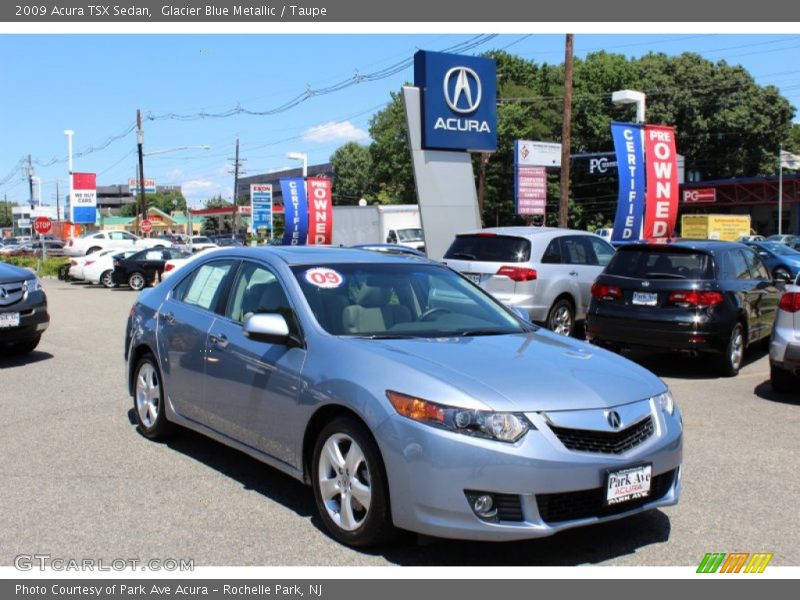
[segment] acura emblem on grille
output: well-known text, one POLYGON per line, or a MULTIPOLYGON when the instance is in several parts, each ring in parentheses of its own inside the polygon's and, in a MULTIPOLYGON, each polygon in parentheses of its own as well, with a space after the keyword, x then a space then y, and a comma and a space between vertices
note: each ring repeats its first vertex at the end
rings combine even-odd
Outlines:
POLYGON ((1 287, 0 288, 0 298, 7 298, 8 294, 8 293, 5 288, 1 287))
POLYGON ((648 281, 642 281, 641 283, 642 287, 648 287, 650 286, 650 282, 648 281))
POLYGON ((607 420, 610 426, 615 429, 620 427, 622 423, 620 415, 615 411, 609 411, 607 414, 607 420))

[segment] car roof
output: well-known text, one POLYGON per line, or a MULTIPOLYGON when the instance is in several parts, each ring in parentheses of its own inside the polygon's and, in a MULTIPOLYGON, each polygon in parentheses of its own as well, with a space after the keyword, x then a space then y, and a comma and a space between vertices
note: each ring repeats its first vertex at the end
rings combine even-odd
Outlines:
POLYGON ((458 235, 475 235, 483 233, 493 233, 499 235, 528 236, 547 235, 588 235, 597 237, 595 233, 582 230, 563 228, 547 227, 525 226, 511 226, 507 227, 496 227, 467 231, 459 233, 458 235))
POLYGON ((248 247, 238 247, 222 248, 215 251, 213 256, 220 258, 227 256, 234 256, 238 257, 247 256, 265 259, 269 257, 277 258, 290 266, 316 264, 376 263, 393 263, 406 264, 412 260, 433 264, 440 264, 423 257, 419 257, 408 254, 396 254, 376 252, 367 250, 324 246, 278 246, 248 247))
POLYGON ((644 249, 649 249, 678 248, 695 250, 712 253, 721 250, 737 248, 746 248, 748 244, 729 241, 697 239, 677 239, 667 244, 661 244, 641 242, 637 242, 620 246, 617 250, 644 249))

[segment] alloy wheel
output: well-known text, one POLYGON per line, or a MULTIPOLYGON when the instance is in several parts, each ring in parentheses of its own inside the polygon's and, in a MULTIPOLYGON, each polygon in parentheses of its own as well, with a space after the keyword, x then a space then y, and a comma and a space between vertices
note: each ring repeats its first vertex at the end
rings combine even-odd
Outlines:
POLYGON ((572 316, 569 307, 565 305, 558 306, 551 317, 550 323, 552 331, 560 335, 569 336, 572 330, 572 316))
POLYGON ((152 364, 148 362, 143 362, 137 374, 135 389, 136 407, 141 423, 148 429, 154 426, 157 420, 161 402, 161 389, 158 374, 152 364))
POLYGON ((328 515, 337 526, 346 531, 353 531, 359 528, 366 520, 372 501, 371 475, 363 451, 353 438, 343 433, 337 433, 330 436, 323 445, 319 459, 318 478, 320 492, 325 509, 328 515))
POLYGON ((143 289, 145 285, 145 281, 143 275, 136 273, 131 276, 129 280, 129 284, 132 289, 136 291, 143 289))
POLYGON ((736 326, 732 335, 730 346, 730 355, 729 357, 731 366, 734 370, 738 370, 741 366, 744 352, 744 338, 742 330, 740 326, 736 326))

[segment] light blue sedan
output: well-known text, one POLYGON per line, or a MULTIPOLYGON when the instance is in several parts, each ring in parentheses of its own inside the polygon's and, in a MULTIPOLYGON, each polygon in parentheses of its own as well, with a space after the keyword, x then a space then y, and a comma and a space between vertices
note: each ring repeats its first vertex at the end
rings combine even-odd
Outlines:
POLYGON ((244 452, 312 486, 321 519, 334 539, 359 546, 381 543, 397 528, 440 537, 498 541, 540 537, 677 503, 681 487, 682 421, 667 386, 650 372, 612 353, 531 325, 459 274, 427 259, 382 254, 355 249, 274 247, 222 249, 201 257, 156 288, 142 292, 130 313, 126 336, 127 379, 140 431, 149 438, 162 438, 176 425, 190 428, 244 452))

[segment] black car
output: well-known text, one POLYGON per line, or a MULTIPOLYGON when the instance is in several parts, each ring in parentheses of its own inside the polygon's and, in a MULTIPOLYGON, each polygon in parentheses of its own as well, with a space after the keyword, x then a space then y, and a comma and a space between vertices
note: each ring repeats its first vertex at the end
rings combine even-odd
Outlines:
POLYGON ((173 248, 155 248, 146 249, 131 255, 127 258, 120 256, 114 256, 114 270, 112 276, 115 285, 122 285, 126 284, 135 291, 139 291, 153 282, 163 274, 166 261, 171 259, 184 258, 191 255, 187 252, 173 248))
POLYGON ((47 309, 47 298, 36 275, 30 271, 0 262, 0 353, 9 354, 19 354, 32 352, 38 344, 42 334, 49 325, 49 315, 47 309))
POLYGON ((769 337, 776 317, 782 285, 774 280, 756 252, 741 243, 685 240, 663 245, 649 244, 634 244, 621 247, 594 283, 586 324, 587 339, 596 344, 617 350, 623 347, 642 346, 714 354, 724 375, 733 376, 738 372, 747 346, 769 337))

